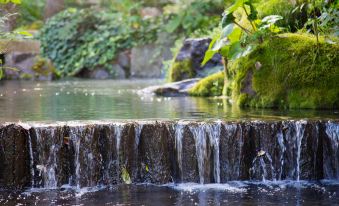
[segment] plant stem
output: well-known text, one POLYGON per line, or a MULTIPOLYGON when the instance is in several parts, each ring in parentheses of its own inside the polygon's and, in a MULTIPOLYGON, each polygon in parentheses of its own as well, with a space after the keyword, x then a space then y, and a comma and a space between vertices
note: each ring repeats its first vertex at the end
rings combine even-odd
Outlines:
POLYGON ((234 21, 234 25, 235 24, 244 31, 248 34, 251 34, 251 32, 247 29, 242 26, 238 23, 234 21))
POLYGON ((256 31, 256 28, 253 23, 249 18, 249 15, 244 5, 243 4, 243 8, 246 14, 247 18, 249 21, 253 29, 253 31, 256 31))
POLYGON ((227 94, 227 89, 228 75, 229 77, 228 72, 228 61, 227 57, 223 57, 224 69, 224 80, 223 95, 226 96, 227 94))

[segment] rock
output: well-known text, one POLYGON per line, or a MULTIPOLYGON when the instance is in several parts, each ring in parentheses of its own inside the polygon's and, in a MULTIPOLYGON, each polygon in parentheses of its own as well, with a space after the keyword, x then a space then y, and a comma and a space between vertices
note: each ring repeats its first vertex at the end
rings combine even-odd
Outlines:
POLYGON ((143 94, 155 94, 161 96, 184 96, 188 95, 188 91, 201 79, 197 78, 194 78, 196 79, 189 79, 177 82, 169 83, 159 86, 154 86, 148 87, 140 91, 142 95, 143 94))
POLYGON ((279 108, 308 109, 332 109, 339 108, 339 44, 330 44, 321 38, 319 42, 319 51, 315 53, 314 49, 317 43, 316 38, 305 34, 289 33, 285 33, 266 40, 250 54, 234 61, 229 66, 229 71, 234 74, 229 80, 228 87, 229 95, 235 103, 243 107, 279 108), (316 56, 318 58, 311 58, 316 56))
POLYGON ((163 13, 160 11, 161 10, 155 7, 145 7, 141 9, 141 15, 144 19, 156 17, 161 15, 163 13))
POLYGON ((28 131, 20 126, 12 124, 1 128, 0 133, 0 185, 2 182, 5 186, 10 187, 22 188, 30 185, 31 182, 30 165, 29 166, 30 159, 28 151, 28 131))
POLYGON ((209 75, 219 71, 223 68, 221 55, 217 54, 205 65, 202 68, 201 64, 204 58, 206 50, 207 50, 212 39, 208 38, 203 38, 199 39, 189 39, 185 40, 182 47, 176 57, 170 69, 170 81, 178 81, 189 78, 201 77, 205 77, 209 75))
POLYGON ((117 62, 127 73, 127 71, 129 72, 131 65, 131 52, 129 51, 123 51, 125 52, 120 52, 117 57, 117 62))
POLYGON ((0 125, 0 188, 13 187, 21 188, 34 185, 35 187, 56 188, 69 183, 73 186, 84 187, 90 187, 98 185, 113 185, 127 183, 123 179, 129 177, 132 183, 145 183, 164 184, 174 182, 216 183, 219 178, 221 183, 235 180, 304 180, 339 179, 339 145, 339 121, 307 121, 303 120, 226 122, 222 121, 195 121, 128 121, 110 122, 100 121, 96 123, 91 122, 44 124, 46 123, 30 123, 30 127, 24 127, 20 124, 0 125), (67 138, 67 144, 63 141, 67 138))
POLYGON ((125 79, 126 77, 126 73, 124 69, 118 64, 112 64, 111 66, 112 72, 109 72, 107 69, 99 67, 96 68, 91 70, 87 69, 82 69, 77 75, 76 73, 76 77, 94 79, 125 79))
POLYGON ((132 49, 131 54, 131 77, 144 78, 160 78, 162 73, 161 74, 162 66, 162 60, 161 56, 162 55, 157 52, 157 47, 154 45, 143 45, 145 46, 136 47, 132 49))
POLYGON ((51 80, 55 78, 54 72, 54 68, 51 62, 38 56, 38 55, 34 53, 12 52, 5 55, 5 66, 4 79, 24 79, 47 80, 51 80))

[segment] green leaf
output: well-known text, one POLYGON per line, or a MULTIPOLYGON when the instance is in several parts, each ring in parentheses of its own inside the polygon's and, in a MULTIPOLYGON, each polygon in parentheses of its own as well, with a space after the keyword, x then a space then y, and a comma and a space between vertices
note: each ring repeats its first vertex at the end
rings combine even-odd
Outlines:
POLYGON ((170 33, 174 32, 180 25, 182 21, 183 16, 182 15, 178 15, 174 17, 173 17, 166 26, 166 31, 170 33))
POLYGON ((257 19, 258 17, 257 18, 258 13, 254 6, 251 2, 246 2, 245 4, 249 6, 250 8, 249 17, 248 15, 248 20, 253 21, 257 19))
POLYGON ((212 49, 212 51, 214 51, 218 52, 221 48, 230 44, 230 41, 226 38, 221 39, 217 40, 212 49))
POLYGON ((17 33, 24 36, 32 37, 33 35, 30 33, 26 31, 20 31, 18 32, 17 33))
POLYGON ((243 33, 242 29, 238 27, 234 27, 234 28, 231 34, 228 35, 228 38, 231 43, 235 42, 240 40, 243 33))
POLYGON ((233 16, 233 12, 229 13, 228 12, 224 13, 222 20, 222 28, 224 28, 230 24, 234 23, 235 19, 234 14, 233 16))
POLYGON ((220 38, 222 39, 228 37, 228 35, 229 35, 233 32, 234 24, 232 23, 230 24, 229 24, 225 27, 223 29, 221 33, 221 37, 220 38))
POLYGON ((267 16, 262 19, 262 22, 265 23, 274 24, 278 21, 283 19, 283 17, 278 15, 269 15, 271 16, 267 16))
POLYGON ((203 66, 211 59, 212 59, 214 55, 218 53, 218 51, 211 50, 207 50, 205 53, 205 55, 202 63, 200 64, 203 66))
POLYGON ((226 10, 228 13, 232 13, 238 9, 238 8, 242 7, 244 3, 248 2, 248 0, 236 0, 234 4, 226 10))
POLYGON ((122 173, 122 178, 124 183, 127 184, 131 184, 131 179, 129 174, 126 168, 124 166, 121 171, 122 173))

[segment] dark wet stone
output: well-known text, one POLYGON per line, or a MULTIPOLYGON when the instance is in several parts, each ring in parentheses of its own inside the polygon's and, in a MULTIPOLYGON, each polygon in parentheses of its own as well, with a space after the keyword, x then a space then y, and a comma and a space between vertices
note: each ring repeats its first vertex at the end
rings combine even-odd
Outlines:
POLYGON ((164 124, 158 123, 153 124, 148 124, 144 125, 141 133, 139 150, 140 164, 139 166, 140 170, 140 177, 143 182, 149 182, 153 183, 162 184, 167 183, 172 181, 171 166, 171 161, 170 154, 174 152, 173 149, 171 152, 169 145, 169 139, 171 136, 168 130, 164 124))
POLYGON ((30 166, 30 160, 28 150, 28 133, 25 129, 20 126, 12 124, 2 128, 0 134, 0 161, 0 184, 1 182, 7 187, 13 187, 22 188, 30 185, 31 181, 30 166))

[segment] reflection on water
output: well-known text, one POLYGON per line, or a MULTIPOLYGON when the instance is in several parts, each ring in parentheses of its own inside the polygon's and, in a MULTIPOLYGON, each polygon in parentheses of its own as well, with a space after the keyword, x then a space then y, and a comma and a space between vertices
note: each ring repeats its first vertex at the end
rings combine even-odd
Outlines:
POLYGON ((236 107, 230 107, 225 100, 216 98, 180 97, 174 97, 170 98, 166 97, 147 96, 138 94, 138 90, 148 86, 163 83, 163 80, 107 80, 103 81, 89 80, 74 80, 70 81, 42 82, 20 81, 2 81, 0 87, 0 121, 33 121, 56 120, 64 121, 69 120, 130 119, 152 119, 156 118, 173 119, 221 118, 230 119, 247 119, 264 118, 268 119, 287 118, 337 118, 339 115, 339 111, 325 111, 303 110, 284 111, 256 109, 251 109, 241 110, 236 107))
POLYGON ((0 191, 0 204, 3 205, 97 205, 199 205, 203 206, 208 205, 336 205, 339 201, 339 186, 338 182, 302 182, 285 181, 281 182, 230 182, 227 184, 213 184, 205 185, 189 183, 177 185, 167 185, 163 186, 147 185, 123 185, 106 188, 94 187, 96 188, 83 188, 79 190, 74 190, 65 186, 63 189, 55 190, 30 189, 24 192, 12 192, 0 191))

